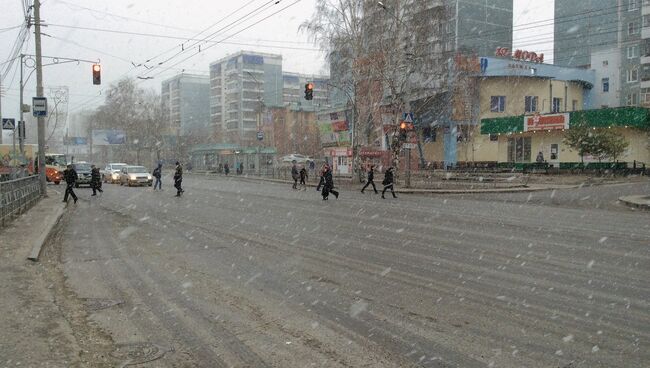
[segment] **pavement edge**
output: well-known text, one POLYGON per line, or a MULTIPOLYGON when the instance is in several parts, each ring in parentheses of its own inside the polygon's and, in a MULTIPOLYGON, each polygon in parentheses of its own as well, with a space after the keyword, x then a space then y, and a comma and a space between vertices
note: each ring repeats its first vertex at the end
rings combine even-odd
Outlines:
POLYGON ((629 207, 645 210, 650 210, 650 196, 637 195, 639 196, 624 196, 617 198, 620 202, 629 207))
POLYGON ((36 262, 38 261, 43 246, 52 233, 55 227, 59 222, 64 213, 64 207, 58 207, 53 215, 48 215, 45 220, 45 230, 34 241, 32 245, 32 249, 27 259, 36 262))

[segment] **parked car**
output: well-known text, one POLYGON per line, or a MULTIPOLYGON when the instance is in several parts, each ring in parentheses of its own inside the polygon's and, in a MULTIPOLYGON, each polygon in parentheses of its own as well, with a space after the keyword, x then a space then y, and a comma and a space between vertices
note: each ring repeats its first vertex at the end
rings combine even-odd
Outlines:
POLYGON ((104 169, 100 171, 104 183, 116 183, 120 181, 120 176, 122 168, 129 166, 125 163, 108 163, 104 169))
POLYGON ((121 185, 133 186, 136 185, 145 185, 152 186, 153 180, 152 176, 145 167, 141 166, 126 166, 121 169, 121 171, 119 180, 121 185))
POLYGON ((72 164, 73 168, 77 172, 78 178, 76 184, 77 189, 82 185, 86 185, 91 186, 91 164, 84 162, 78 162, 72 164))

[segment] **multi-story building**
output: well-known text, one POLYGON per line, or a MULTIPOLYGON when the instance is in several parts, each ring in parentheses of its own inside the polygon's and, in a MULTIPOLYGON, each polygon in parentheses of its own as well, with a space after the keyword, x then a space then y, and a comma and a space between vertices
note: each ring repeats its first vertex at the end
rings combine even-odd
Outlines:
POLYGON ((650 106, 650 1, 638 0, 587 0, 583 1, 555 0, 555 30, 554 63, 558 65, 590 68, 596 71, 599 85, 597 98, 602 106, 616 107, 621 106, 650 106))
POLYGON ((241 51, 210 64, 210 97, 209 104, 211 121, 214 128, 217 139, 222 142, 235 143, 243 146, 252 145, 257 141, 257 135, 262 129, 262 114, 265 108, 283 106, 283 89, 282 56, 248 51, 241 51))
POLYGON ((325 108, 330 105, 329 94, 329 79, 327 76, 302 74, 286 72, 283 72, 283 104, 293 110, 300 109, 307 111, 315 111, 322 108, 325 108), (314 84, 313 100, 305 100, 305 84, 310 83, 314 84))
POLYGON ((210 125, 209 102, 210 90, 209 77, 201 75, 186 74, 182 73, 162 82, 162 86, 161 97, 163 109, 163 115, 167 122, 165 135, 182 136, 201 136, 210 133, 210 125))

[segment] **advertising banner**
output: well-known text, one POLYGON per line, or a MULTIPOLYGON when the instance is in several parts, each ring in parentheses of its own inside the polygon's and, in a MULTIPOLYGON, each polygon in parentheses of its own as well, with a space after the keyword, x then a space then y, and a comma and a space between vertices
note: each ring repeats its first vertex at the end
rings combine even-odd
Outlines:
POLYGON ((92 144, 96 146, 105 145, 121 145, 126 143, 126 133, 122 130, 92 130, 92 144))
POLYGON ((550 114, 544 115, 536 114, 532 116, 524 116, 524 132, 531 131, 556 130, 569 129, 569 116, 568 112, 563 114, 550 114))

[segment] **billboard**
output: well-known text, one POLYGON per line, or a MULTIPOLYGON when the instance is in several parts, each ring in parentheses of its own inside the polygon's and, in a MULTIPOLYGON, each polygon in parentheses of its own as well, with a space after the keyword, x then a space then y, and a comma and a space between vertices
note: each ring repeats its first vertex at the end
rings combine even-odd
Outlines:
POLYGON ((548 114, 544 115, 536 114, 532 116, 524 116, 524 132, 530 131, 553 130, 563 130, 569 128, 569 113, 564 113, 562 114, 548 114))
POLYGON ((104 145, 120 145, 126 143, 126 133, 122 130, 92 130, 92 144, 97 146, 104 145))

